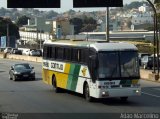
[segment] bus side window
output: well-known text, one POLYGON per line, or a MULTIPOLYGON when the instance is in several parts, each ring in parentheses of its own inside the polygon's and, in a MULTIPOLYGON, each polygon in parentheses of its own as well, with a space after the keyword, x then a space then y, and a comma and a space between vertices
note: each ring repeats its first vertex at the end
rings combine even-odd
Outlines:
POLYGON ((89 57, 88 53, 88 49, 80 49, 79 52, 79 61, 82 63, 87 64, 88 60, 88 55, 89 57))
POLYGON ((51 58, 52 50, 51 48, 53 47, 49 46, 47 48, 47 58, 51 58))
POLYGON ((71 48, 64 48, 64 60, 70 61, 71 59, 71 48))
POLYGON ((63 53, 64 55, 63 51, 64 52, 63 48, 59 47, 56 47, 56 58, 62 60, 63 60, 63 53))
POLYGON ((52 51, 51 56, 52 59, 56 59, 55 58, 56 54, 55 56, 56 51, 55 53, 55 47, 52 47, 52 51))
POLYGON ((75 62, 79 61, 78 60, 78 49, 73 48, 72 51, 71 60, 75 62))

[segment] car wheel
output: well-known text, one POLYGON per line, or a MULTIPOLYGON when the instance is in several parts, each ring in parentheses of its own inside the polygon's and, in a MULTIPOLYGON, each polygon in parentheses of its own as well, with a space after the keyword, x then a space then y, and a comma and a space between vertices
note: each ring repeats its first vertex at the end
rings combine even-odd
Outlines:
POLYGON ((35 81, 35 77, 31 79, 33 80, 34 81, 35 81))
POLYGON ((86 101, 91 102, 93 101, 93 99, 90 95, 89 87, 88 84, 85 84, 84 89, 84 94, 86 101))
POLYGON ((128 98, 129 97, 120 97, 121 101, 126 102, 128 98))

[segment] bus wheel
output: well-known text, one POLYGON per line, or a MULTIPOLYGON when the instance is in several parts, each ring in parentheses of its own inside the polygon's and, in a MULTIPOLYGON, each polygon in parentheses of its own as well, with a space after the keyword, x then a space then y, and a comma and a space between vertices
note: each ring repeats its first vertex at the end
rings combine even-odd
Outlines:
POLYGON ((54 92, 58 93, 59 92, 59 88, 57 86, 56 78, 55 75, 52 79, 52 83, 54 92))
POLYGON ((121 101, 126 102, 128 98, 129 97, 120 97, 121 101))
POLYGON ((91 102, 93 101, 93 99, 90 95, 89 87, 88 84, 85 84, 84 89, 84 94, 86 101, 91 102))

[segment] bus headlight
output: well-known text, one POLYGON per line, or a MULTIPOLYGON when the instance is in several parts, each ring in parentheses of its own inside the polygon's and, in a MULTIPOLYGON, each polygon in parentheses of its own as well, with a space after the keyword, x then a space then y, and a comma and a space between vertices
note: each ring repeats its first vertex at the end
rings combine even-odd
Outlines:
POLYGON ((134 90, 134 93, 138 94, 136 95, 141 95, 141 90, 137 89, 138 90, 134 90))

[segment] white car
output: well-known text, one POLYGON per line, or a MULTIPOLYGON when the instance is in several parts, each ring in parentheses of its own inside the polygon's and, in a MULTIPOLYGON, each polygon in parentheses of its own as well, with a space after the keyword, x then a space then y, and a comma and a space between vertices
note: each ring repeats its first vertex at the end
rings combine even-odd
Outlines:
POLYGON ((40 56, 40 52, 36 50, 31 50, 29 54, 31 56, 40 56))
POLYGON ((11 53, 9 52, 13 49, 10 47, 6 47, 4 51, 4 53, 11 53))
POLYGON ((30 49, 23 49, 22 54, 25 55, 29 55, 30 51, 30 49))

